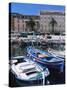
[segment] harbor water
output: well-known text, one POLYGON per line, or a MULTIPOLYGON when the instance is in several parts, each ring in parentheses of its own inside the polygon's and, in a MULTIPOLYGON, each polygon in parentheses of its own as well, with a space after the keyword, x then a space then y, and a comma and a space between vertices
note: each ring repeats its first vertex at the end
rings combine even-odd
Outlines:
MULTIPOLYGON (((50 73, 50 74, 46 79, 46 85, 51 85, 60 84, 64 84, 65 82, 65 68, 64 66, 64 71, 62 72, 60 72, 54 69, 53 71, 53 69, 49 69, 50 73)), ((13 57, 18 56, 27 55, 27 49, 28 45, 24 46, 26 45, 22 46, 24 45, 15 44, 11 44, 10 49, 11 52, 9 53, 11 54, 10 57, 10 58, 13 57)), ((44 81, 39 81, 36 83, 35 81, 34 85, 31 81, 31 83, 25 83, 23 80, 22 84, 16 80, 15 76, 9 71, 9 80, 10 82, 8 83, 14 87, 21 86, 26 86, 37 85, 35 86, 39 85, 43 85, 44 81)), ((44 48, 40 45, 35 45, 33 46, 41 50, 42 50, 42 49, 47 51, 47 47, 46 49, 44 48)))

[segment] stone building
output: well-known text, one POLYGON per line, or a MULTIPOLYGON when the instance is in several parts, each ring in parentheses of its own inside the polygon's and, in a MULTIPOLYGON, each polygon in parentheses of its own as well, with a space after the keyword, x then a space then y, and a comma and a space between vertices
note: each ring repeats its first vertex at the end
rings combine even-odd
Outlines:
POLYGON ((54 26, 54 32, 57 33, 55 32, 60 33, 65 32, 65 13, 62 11, 40 11, 40 31, 44 32, 45 33, 49 33, 53 32, 52 29, 52 19, 55 21, 54 26))
POLYGON ((33 19, 35 23, 35 28, 37 32, 50 33, 54 32, 55 34, 56 32, 59 33, 65 32, 65 12, 63 11, 40 11, 40 15, 36 16, 38 15, 33 16, 35 15, 24 15, 16 13, 11 13, 11 21, 10 19, 11 25, 11 29, 10 27, 12 33, 13 32, 30 32, 30 30, 28 26, 27 27, 27 22, 29 22, 30 18, 34 18, 33 19), (54 31, 52 31, 52 28, 54 28, 54 31), (53 24, 52 21, 56 22, 53 24), (54 27, 51 26, 54 25, 54 27))
POLYGON ((38 30, 39 28, 39 16, 35 16, 31 15, 32 16, 28 15, 24 15, 16 13, 11 13, 11 32, 30 32, 29 26, 28 28, 27 26, 27 22, 31 21, 30 20, 31 17, 34 21, 35 23, 35 29, 38 30))

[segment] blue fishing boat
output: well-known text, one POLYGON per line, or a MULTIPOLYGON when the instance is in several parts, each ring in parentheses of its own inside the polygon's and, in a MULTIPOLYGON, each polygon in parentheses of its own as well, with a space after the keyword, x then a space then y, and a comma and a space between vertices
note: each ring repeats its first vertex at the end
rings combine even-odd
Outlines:
POLYGON ((54 68, 60 70, 62 72, 63 72, 64 64, 64 59, 63 59, 52 54, 46 51, 41 50, 34 48, 36 47, 29 46, 27 49, 28 57, 31 58, 31 59, 39 64, 42 64, 40 65, 45 66, 49 68, 54 68))

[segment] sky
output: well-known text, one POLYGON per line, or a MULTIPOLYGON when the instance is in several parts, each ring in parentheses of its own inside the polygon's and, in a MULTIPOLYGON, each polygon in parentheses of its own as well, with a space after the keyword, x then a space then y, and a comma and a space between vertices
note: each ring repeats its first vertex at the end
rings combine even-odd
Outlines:
POLYGON ((9 10, 11 12, 13 12, 25 15, 38 15, 39 14, 41 10, 51 10, 64 11, 65 10, 65 6, 59 5, 53 5, 41 4, 37 4, 23 3, 12 3, 8 6, 10 7, 9 10))

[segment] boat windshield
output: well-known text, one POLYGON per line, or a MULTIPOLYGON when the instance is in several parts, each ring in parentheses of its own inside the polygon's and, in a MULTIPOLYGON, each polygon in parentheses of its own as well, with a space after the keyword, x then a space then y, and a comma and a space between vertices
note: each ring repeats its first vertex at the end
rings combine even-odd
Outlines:
POLYGON ((35 71, 36 70, 34 66, 33 68, 24 69, 23 72, 26 73, 31 71, 35 71))
POLYGON ((26 75, 29 75, 34 74, 39 72, 37 71, 34 71, 26 73, 26 75))
POLYGON ((14 64, 16 65, 23 62, 26 62, 24 58, 20 58, 16 60, 18 61, 14 64))

